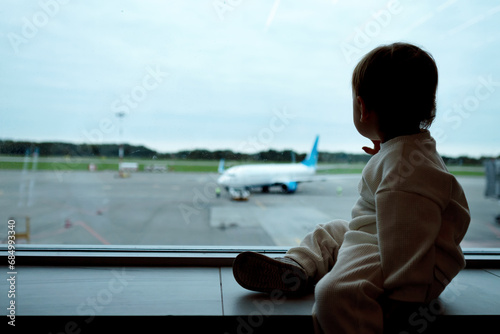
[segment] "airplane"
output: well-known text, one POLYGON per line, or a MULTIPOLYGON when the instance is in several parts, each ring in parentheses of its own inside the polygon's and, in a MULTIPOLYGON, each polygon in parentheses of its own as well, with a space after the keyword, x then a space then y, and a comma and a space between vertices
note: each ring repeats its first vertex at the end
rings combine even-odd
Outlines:
POLYGON ((261 188, 263 192, 269 192, 269 187, 276 186, 281 186, 284 193, 294 193, 297 189, 298 183, 303 182, 312 182, 317 167, 318 153, 317 149, 319 137, 317 135, 311 151, 302 162, 298 163, 278 164, 255 164, 234 166, 224 171, 224 159, 221 159, 218 170, 221 175, 218 179, 217 183, 228 191, 233 199, 240 200, 247 200, 250 194, 250 189, 255 188, 261 188))

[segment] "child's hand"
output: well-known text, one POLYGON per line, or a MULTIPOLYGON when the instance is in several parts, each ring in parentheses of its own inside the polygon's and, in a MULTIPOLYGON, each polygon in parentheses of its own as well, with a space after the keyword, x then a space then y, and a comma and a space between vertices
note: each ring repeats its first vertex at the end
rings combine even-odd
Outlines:
POLYGON ((372 140, 373 144, 374 144, 374 148, 367 147, 365 146, 361 148, 368 154, 373 155, 374 155, 379 152, 380 148, 380 140, 372 140))

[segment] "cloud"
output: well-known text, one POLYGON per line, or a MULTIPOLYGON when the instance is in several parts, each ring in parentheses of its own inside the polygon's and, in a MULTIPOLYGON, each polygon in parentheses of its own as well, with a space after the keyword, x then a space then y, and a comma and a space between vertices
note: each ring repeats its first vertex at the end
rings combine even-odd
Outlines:
MULTIPOLYGON (((282 1, 275 7, 276 2, 262 1, 245 2, 224 13, 223 21, 209 1, 194 3, 183 1, 93 1, 61 3, 47 0, 39 3, 6 1, 0 17, 1 39, 0 55, 4 65, 0 69, 0 112, 4 121, 0 123, 1 137, 15 139, 83 141, 83 133, 99 128, 100 122, 108 119, 117 124, 115 101, 121 102, 135 93, 135 108, 129 108, 124 123, 124 140, 169 150, 205 147, 211 149, 235 147, 267 126, 276 109, 287 107, 296 117, 285 130, 275 134, 268 147, 284 147, 307 151, 314 136, 320 133, 322 149, 336 151, 352 151, 367 143, 352 127, 350 78, 355 62, 373 47, 382 43, 403 40, 422 45, 434 55, 440 70, 438 117, 435 126, 447 129, 448 136, 443 146, 447 152, 460 152, 466 148, 470 155, 495 152, 494 143, 499 142, 497 129, 500 89, 496 89, 456 131, 452 131, 443 114, 474 91, 479 76, 490 76, 500 82, 498 15, 495 2, 467 3, 449 1, 412 3, 400 0, 397 13, 380 19, 390 9, 387 1, 369 1, 368 7, 360 3, 337 1, 282 1), (141 90, 149 68, 157 68, 169 75, 153 90, 141 90), (348 62, 341 48, 342 43, 352 43, 357 49, 348 62), (355 45, 355 34, 371 27, 364 45, 355 45), (16 34, 26 40, 15 49, 8 37, 16 34), (25 36, 30 24, 37 29, 31 36, 25 36), (50 11, 41 4, 60 4, 50 11), (43 12, 49 20, 43 23, 43 12)), ((106 133, 101 140, 118 141, 116 126, 115 131, 106 133)))

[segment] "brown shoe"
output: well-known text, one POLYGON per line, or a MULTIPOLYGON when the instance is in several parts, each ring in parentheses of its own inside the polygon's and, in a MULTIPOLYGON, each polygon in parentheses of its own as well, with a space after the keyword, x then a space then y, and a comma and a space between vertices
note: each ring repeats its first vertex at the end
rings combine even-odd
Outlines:
POLYGON ((269 293, 275 290, 279 290, 287 294, 299 295, 311 292, 308 282, 308 277, 305 271, 298 263, 291 259, 287 258, 273 258, 254 252, 243 252, 236 257, 233 264, 233 274, 237 282, 243 287, 250 290, 269 293))

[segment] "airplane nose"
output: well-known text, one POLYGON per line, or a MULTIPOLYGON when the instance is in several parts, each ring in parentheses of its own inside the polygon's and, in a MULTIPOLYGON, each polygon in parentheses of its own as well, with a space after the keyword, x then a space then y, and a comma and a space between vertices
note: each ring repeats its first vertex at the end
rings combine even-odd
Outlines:
POLYGON ((221 185, 226 185, 228 181, 228 179, 227 175, 223 175, 218 178, 217 183, 221 185))

